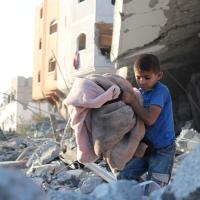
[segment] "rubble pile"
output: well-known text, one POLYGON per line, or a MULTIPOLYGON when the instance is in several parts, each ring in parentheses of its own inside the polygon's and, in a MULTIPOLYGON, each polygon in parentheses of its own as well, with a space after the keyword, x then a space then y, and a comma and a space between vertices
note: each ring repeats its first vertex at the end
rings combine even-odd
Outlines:
POLYGON ((200 185, 200 178, 199 174, 200 166, 200 156, 199 158, 200 152, 200 145, 198 145, 190 154, 186 156, 186 157, 181 164, 176 173, 174 179, 171 184, 167 186, 161 191, 157 191, 153 192, 150 199, 155 200, 168 200, 166 199, 175 200, 195 200, 199 199, 200 193, 200 189, 199 191, 200 185))
POLYGON ((74 191, 84 193, 91 193, 95 189, 97 185, 101 184, 105 180, 98 176, 93 173, 87 168, 83 169, 83 167, 80 163, 76 162, 71 162, 70 164, 66 164, 60 157, 61 153, 61 147, 65 148, 64 144, 60 145, 54 138, 50 137, 41 137, 37 138, 30 136, 26 136, 16 135, 12 134, 11 136, 0 140, 0 167, 6 168, 17 169, 25 176, 30 178, 42 191, 59 191, 63 192, 70 191, 74 191))
MULTIPOLYGON (((152 183, 147 181, 143 184, 132 181, 121 180, 117 181, 113 180, 108 183, 100 176, 81 164, 75 161, 68 163, 60 157, 63 153, 63 146, 52 137, 38 137, 15 135, 9 135, 0 138, 0 176, 3 177, 0 181, 0 200, 6 200, 17 199, 22 200, 41 199, 46 200, 83 199, 94 199, 98 200, 109 199, 134 199, 138 200, 145 199, 159 200, 176 199, 198 199, 200 182, 198 174, 200 163, 199 152, 200 154, 200 141, 199 133, 190 128, 192 122, 188 122, 183 128, 177 140, 177 156, 175 161, 172 180, 170 184, 164 188, 160 189, 156 188, 149 196, 144 196, 145 187, 152 183)), ((105 162, 101 160, 98 165, 108 170, 105 162)), ((74 140, 67 140, 72 142, 74 147, 74 140)))

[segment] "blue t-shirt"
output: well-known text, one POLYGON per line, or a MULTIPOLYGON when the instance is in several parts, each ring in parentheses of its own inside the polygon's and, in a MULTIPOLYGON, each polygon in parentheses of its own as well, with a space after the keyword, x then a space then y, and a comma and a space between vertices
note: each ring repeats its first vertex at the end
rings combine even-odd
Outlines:
POLYGON ((155 105, 160 107, 161 108, 161 112, 158 118, 154 124, 150 126, 146 126, 145 138, 147 138, 153 145, 156 149, 168 146, 168 145, 172 144, 175 139, 174 123, 173 119, 172 102, 170 93, 167 87, 158 81, 156 84, 151 90, 145 91, 141 89, 140 90, 144 100, 144 107, 148 107, 152 105, 155 105))

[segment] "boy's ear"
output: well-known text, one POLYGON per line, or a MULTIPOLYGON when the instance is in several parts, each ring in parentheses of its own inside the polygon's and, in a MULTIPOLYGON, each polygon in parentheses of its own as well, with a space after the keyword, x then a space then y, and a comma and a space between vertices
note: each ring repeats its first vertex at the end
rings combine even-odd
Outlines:
POLYGON ((158 73, 158 80, 161 80, 163 76, 163 72, 162 71, 158 73))

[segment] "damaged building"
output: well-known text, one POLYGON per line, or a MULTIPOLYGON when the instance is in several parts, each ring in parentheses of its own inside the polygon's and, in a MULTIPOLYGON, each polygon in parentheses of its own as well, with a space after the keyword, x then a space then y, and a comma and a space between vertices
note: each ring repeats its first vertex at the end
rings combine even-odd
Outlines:
POLYGON ((152 53, 158 56, 160 60, 162 69, 164 70, 164 77, 163 81, 168 85, 172 94, 174 105, 174 114, 176 123, 177 133, 180 127, 184 125, 185 121, 193 120, 193 127, 200 132, 200 127, 199 123, 200 117, 200 50, 200 17, 199 13, 200 7, 199 1, 195 0, 190 2, 183 0, 131 0, 116 0, 115 5, 113 29, 113 33, 111 53, 111 60, 115 63, 118 73, 122 75, 135 83, 130 67, 133 63, 135 56, 141 53, 152 53))
POLYGON ((32 121, 35 116, 48 116, 47 114, 51 109, 51 107, 49 103, 44 101, 38 101, 36 102, 32 100, 32 79, 31 77, 27 78, 20 76, 19 76, 12 79, 11 82, 9 89, 8 89, 3 93, 4 97, 3 98, 4 100, 0 107, 0 126, 1 130, 8 132, 12 132, 23 133, 31 130, 31 125, 32 121))
MULTIPOLYGON (((33 83, 33 96, 35 100, 47 99, 51 102, 55 97, 55 93, 59 91, 68 94, 68 87, 74 96, 73 85, 75 77, 84 77, 86 82, 93 80, 97 80, 98 91, 109 92, 108 88, 102 88, 105 76, 109 78, 110 74, 105 75, 106 72, 116 72, 127 79, 112 74, 110 78, 114 80, 112 76, 119 78, 118 85, 122 87, 122 79, 126 84, 128 78, 135 84, 131 68, 136 54, 143 52, 149 52, 158 55, 162 64, 162 68, 165 72, 164 82, 169 86, 173 95, 175 110, 175 119, 181 123, 193 118, 194 126, 198 130, 200 93, 199 74, 199 19, 198 11, 199 5, 197 0, 191 2, 168 0, 87 0, 45 0, 36 10, 36 22, 34 72, 33 83), (114 28, 112 24, 113 8, 115 9, 114 18, 114 28), (110 57, 115 64, 111 63, 110 57)), ((145 181, 141 183, 125 180, 116 181, 112 167, 115 162, 107 162, 114 160, 120 166, 127 161, 125 155, 129 149, 133 150, 133 145, 123 142, 124 149, 114 148, 105 155, 108 159, 101 159, 106 150, 100 147, 98 138, 104 134, 111 140, 101 141, 103 147, 113 141, 113 137, 109 137, 109 133, 113 133, 118 140, 121 136, 116 134, 121 130, 126 135, 128 128, 133 128, 134 121, 130 121, 130 127, 128 127, 126 118, 137 121, 133 117, 134 111, 130 108, 123 111, 130 111, 122 114, 123 109, 117 109, 121 112, 118 116, 112 109, 111 113, 119 120, 108 120, 107 108, 111 105, 117 105, 123 103, 115 102, 105 105, 102 101, 103 108, 92 110, 93 132, 99 133, 95 138, 92 134, 93 144, 97 144, 94 150, 99 157, 95 162, 83 164, 77 162, 76 145, 75 135, 70 126, 70 120, 60 128, 56 130, 53 121, 46 134, 29 135, 25 136, 0 134, 0 167, 7 168, 19 168, 21 172, 0 169, 0 199, 40 200, 67 199, 94 199, 98 200, 117 199, 136 200, 175 199, 199 199, 200 178, 199 174, 200 156, 200 145, 189 155, 188 155, 200 141, 199 133, 190 128, 190 121, 187 126, 182 127, 182 132, 177 140, 180 155, 175 157, 175 163, 170 184, 161 189, 152 181, 145 181), (153 186, 155 191, 148 196, 144 195, 145 188, 148 184, 153 186), (117 130, 113 128, 112 122, 117 122, 117 130), (103 122, 104 131, 98 122, 103 122), (115 159, 110 159, 113 154, 115 159)), ((91 106, 91 101, 81 97, 79 92, 74 100, 84 99, 91 106)), ((113 90, 119 94, 122 91, 114 86, 113 90)), ((123 166, 114 167, 120 170, 123 166)), ((77 89, 82 92, 80 85, 77 89)), ((83 121, 83 116, 78 121, 83 121)), ((86 150, 85 156, 89 155, 86 150)), ((131 137, 135 143, 135 138, 131 137)))
POLYGON ((140 1, 134 0, 123 1, 119 0, 114 1, 100 0, 84 0, 80 1, 66 0, 61 1, 49 0, 44 0, 42 4, 36 8, 34 62, 33 85, 33 90, 32 94, 34 100, 47 99, 51 102, 55 100, 54 93, 61 90, 64 94, 68 93, 76 77, 84 77, 90 74, 103 74, 109 72, 115 73, 117 68, 118 73, 135 83, 133 75, 130 67, 134 60, 135 55, 146 52, 153 53, 159 57, 164 74, 163 80, 169 87, 173 97, 174 110, 177 132, 178 133, 187 120, 193 120, 193 127, 200 132, 200 127, 198 122, 200 118, 199 77, 199 57, 200 47, 199 43, 200 33, 199 23, 200 19, 199 11, 200 3, 196 0, 188 3, 188 1, 162 0, 144 0, 140 1))
POLYGON ((54 93, 56 90, 62 91, 66 94, 71 86, 75 77, 85 76, 94 73, 102 74, 109 72, 115 72, 114 64, 109 59, 112 37, 113 11, 114 7, 111 1, 103 0, 84 0, 80 1, 66 0, 44 0, 42 4, 36 8, 35 36, 34 63, 33 86, 33 91, 32 95, 34 100, 47 99, 51 101, 54 93))

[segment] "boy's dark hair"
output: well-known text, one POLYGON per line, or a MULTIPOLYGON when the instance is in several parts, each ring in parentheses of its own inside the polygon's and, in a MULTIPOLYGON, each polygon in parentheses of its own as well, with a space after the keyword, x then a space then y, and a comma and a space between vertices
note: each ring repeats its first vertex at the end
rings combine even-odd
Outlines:
POLYGON ((134 67, 135 67, 143 71, 147 71, 160 72, 160 64, 158 59, 155 55, 151 54, 142 54, 137 56, 134 63, 134 67))

